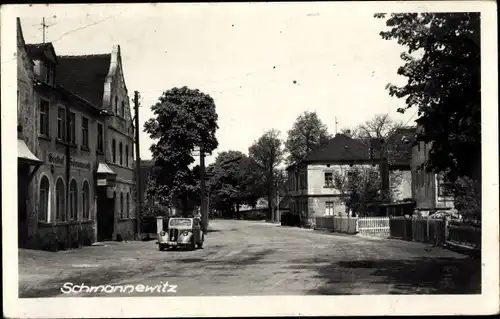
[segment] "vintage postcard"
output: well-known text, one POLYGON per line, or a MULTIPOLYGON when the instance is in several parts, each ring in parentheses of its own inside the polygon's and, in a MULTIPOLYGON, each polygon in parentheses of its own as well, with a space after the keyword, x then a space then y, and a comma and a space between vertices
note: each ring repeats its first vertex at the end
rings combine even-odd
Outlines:
POLYGON ((6 318, 284 316, 494 314, 499 311, 498 110, 496 2, 490 1, 431 1, 373 2, 303 2, 1 5, 3 293, 6 318))

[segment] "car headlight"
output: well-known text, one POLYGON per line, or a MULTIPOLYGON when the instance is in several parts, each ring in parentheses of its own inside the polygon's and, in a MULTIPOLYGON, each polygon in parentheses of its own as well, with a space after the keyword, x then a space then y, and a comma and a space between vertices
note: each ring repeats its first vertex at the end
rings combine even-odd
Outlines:
POLYGON ((165 236, 166 232, 165 234, 165 231, 161 231, 160 234, 160 236, 165 236))
POLYGON ((189 234, 189 232, 187 231, 185 231, 181 234, 184 236, 188 236, 189 234))

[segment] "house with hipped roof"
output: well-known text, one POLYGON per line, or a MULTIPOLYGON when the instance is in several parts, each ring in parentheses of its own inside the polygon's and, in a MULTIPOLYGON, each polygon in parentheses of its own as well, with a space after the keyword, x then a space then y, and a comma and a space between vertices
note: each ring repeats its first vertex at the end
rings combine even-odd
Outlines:
MULTIPOLYGON (((289 206, 290 214, 299 216, 302 225, 308 227, 314 225, 314 216, 343 215, 348 215, 346 208, 341 199, 342 193, 334 187, 334 177, 337 173, 341 176, 349 176, 349 172, 354 168, 362 168, 371 172, 369 178, 380 179, 379 167, 381 155, 381 145, 380 140, 373 139, 368 141, 353 138, 344 134, 336 134, 336 136, 329 140, 324 147, 314 150, 303 160, 287 167, 289 206)), ((389 183, 396 201, 412 197, 411 190, 411 171, 410 167, 411 151, 411 140, 414 136, 414 128, 403 128, 392 135, 383 143, 387 146, 389 177, 389 183)))

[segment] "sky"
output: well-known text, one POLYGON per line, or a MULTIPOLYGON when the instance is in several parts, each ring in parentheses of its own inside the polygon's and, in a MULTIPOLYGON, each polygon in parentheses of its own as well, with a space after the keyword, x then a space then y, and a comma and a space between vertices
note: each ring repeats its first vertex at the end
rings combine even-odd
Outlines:
MULTIPOLYGON (((392 119, 413 125, 416 111, 412 110, 403 115, 396 112, 397 108, 404 106, 404 100, 390 97, 385 87, 388 83, 404 84, 406 79, 396 74, 401 63, 400 54, 406 49, 393 41, 383 40, 378 33, 385 28, 384 21, 373 17, 374 11, 339 6, 334 3, 255 3, 211 4, 102 5, 69 5, 33 6, 20 16, 26 43, 38 43, 42 41, 42 16, 49 26, 46 31, 46 42, 52 42, 58 55, 70 55, 110 53, 114 44, 120 44, 125 80, 131 99, 136 89, 142 96, 140 114, 141 125, 153 115, 150 108, 164 91, 176 87, 186 86, 199 89, 214 98, 219 118, 217 136, 220 146, 206 161, 209 165, 219 151, 236 150, 247 153, 250 145, 269 129, 278 129, 284 140, 298 115, 306 111, 315 111, 328 127, 330 133, 334 134, 337 120, 337 130, 354 127, 378 114, 389 113, 392 119)), ((140 139, 141 159, 151 159, 149 148, 153 142, 146 133, 141 132, 140 139)))

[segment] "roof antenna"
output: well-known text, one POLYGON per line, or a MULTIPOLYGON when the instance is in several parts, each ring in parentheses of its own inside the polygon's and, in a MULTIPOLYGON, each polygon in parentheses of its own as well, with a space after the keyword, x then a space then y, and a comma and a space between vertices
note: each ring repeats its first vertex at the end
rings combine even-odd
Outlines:
POLYGON ((43 38, 42 43, 45 43, 46 37, 46 28, 50 27, 45 23, 45 17, 43 17, 42 20, 42 28, 43 38))

